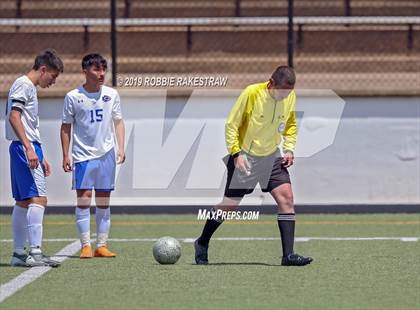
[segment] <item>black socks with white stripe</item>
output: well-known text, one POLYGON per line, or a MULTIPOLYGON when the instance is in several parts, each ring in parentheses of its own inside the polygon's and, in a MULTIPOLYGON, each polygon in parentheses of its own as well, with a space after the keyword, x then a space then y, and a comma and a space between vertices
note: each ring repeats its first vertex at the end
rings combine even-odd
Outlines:
MULTIPOLYGON (((277 218, 278 222, 278 226, 280 231, 283 254, 283 257, 293 253, 294 242, 295 228, 295 213, 285 213, 283 214, 278 214, 277 218)), ((210 239, 219 226, 222 224, 223 220, 213 218, 207 220, 201 235, 198 240, 198 243, 205 246, 209 244, 210 239)))
POLYGON ((293 213, 285 213, 281 214, 279 213, 277 217, 279 230, 280 230, 281 240, 283 253, 283 257, 287 257, 286 256, 293 253, 294 240, 295 228, 295 214, 293 213))

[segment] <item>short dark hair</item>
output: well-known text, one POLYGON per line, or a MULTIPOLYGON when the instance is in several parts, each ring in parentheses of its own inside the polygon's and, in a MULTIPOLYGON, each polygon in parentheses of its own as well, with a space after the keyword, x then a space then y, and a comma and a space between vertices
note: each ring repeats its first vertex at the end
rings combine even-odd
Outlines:
POLYGON ((107 62, 105 58, 101 55, 96 53, 91 53, 93 54, 89 54, 83 57, 82 62, 82 69, 87 69, 93 65, 98 66, 96 67, 101 67, 106 70, 107 68, 107 62))
POLYGON ((44 65, 51 69, 55 70, 61 73, 64 71, 64 66, 62 61, 55 50, 50 48, 49 48, 40 52, 40 54, 36 56, 34 64, 32 68, 33 70, 37 70, 42 66, 44 65))
POLYGON ((294 86, 296 81, 296 78, 295 73, 293 68, 288 66, 279 66, 272 74, 271 78, 274 82, 275 85, 279 86, 285 84, 289 85, 290 86, 294 86))

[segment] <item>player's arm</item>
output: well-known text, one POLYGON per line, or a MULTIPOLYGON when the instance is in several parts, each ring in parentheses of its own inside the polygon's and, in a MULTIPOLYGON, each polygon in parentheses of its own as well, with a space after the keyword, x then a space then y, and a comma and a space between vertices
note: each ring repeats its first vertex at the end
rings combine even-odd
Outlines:
POLYGON ((65 172, 69 172, 72 170, 71 161, 69 155, 69 150, 71 138, 71 127, 72 125, 67 123, 63 123, 61 126, 60 133, 61 142, 63 159, 62 164, 63 169, 65 172))
POLYGON ((114 124, 115 132, 117 143, 118 150, 117 151, 117 164, 121 164, 124 163, 125 159, 125 125, 122 116, 121 102, 119 94, 117 92, 115 99, 113 103, 112 116, 114 124))
POLYGON ((250 168, 250 167, 245 157, 240 154, 241 149, 240 145, 239 136, 239 129, 246 118, 247 112, 248 103, 249 95, 246 88, 241 94, 237 100, 230 113, 225 125, 225 140, 227 148, 229 152, 234 158, 235 167, 241 171, 246 173, 250 168))
POLYGON ((118 149, 117 154, 117 164, 121 164, 124 163, 125 159, 125 125, 123 119, 114 119, 114 124, 116 137, 118 149))
POLYGON ((283 135, 284 141, 283 148, 284 156, 283 163, 286 168, 293 165, 294 159, 294 154, 296 143, 297 132, 296 119, 295 104, 296 98, 294 95, 291 100, 292 100, 292 107, 289 113, 286 123, 285 129, 283 135))
POLYGON ((62 163, 63 170, 66 172, 70 172, 72 169, 71 160, 69 156, 69 152, 71 137, 71 129, 74 118, 73 106, 71 98, 67 94, 64 100, 64 102, 62 121, 60 132, 62 151, 63 158, 62 163))
POLYGON ((38 168, 38 157, 30 142, 25 133, 24 127, 21 118, 22 109, 19 107, 13 105, 9 117, 9 121, 16 135, 24 147, 25 148, 26 156, 28 160, 29 167, 32 169, 38 168))

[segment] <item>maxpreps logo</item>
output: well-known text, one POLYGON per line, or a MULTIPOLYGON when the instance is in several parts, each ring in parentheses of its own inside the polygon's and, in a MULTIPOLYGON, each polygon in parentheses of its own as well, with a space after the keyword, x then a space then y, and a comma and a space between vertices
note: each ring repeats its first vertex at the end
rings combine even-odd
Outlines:
POLYGON ((103 103, 104 102, 107 102, 111 100, 111 97, 110 97, 106 95, 105 94, 102 98, 103 103))
POLYGON ((219 209, 215 210, 215 209, 208 210, 204 209, 199 209, 198 212, 197 216, 197 220, 216 220, 220 221, 231 220, 258 220, 259 218, 259 211, 226 211, 219 209))

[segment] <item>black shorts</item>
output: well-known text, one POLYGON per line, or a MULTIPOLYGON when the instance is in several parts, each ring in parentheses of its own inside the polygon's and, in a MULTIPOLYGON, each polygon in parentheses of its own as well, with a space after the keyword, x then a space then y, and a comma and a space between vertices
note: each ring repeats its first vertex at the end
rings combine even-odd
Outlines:
POLYGON ((227 180, 225 188, 224 196, 231 198, 242 198, 246 195, 252 193, 258 182, 263 192, 270 192, 275 188, 285 183, 291 183, 289 173, 282 163, 282 158, 278 150, 274 154, 263 157, 259 157, 246 154, 247 159, 251 166, 250 172, 249 176, 235 168, 234 163, 234 158, 230 155, 226 156, 224 160, 227 167, 227 180))

